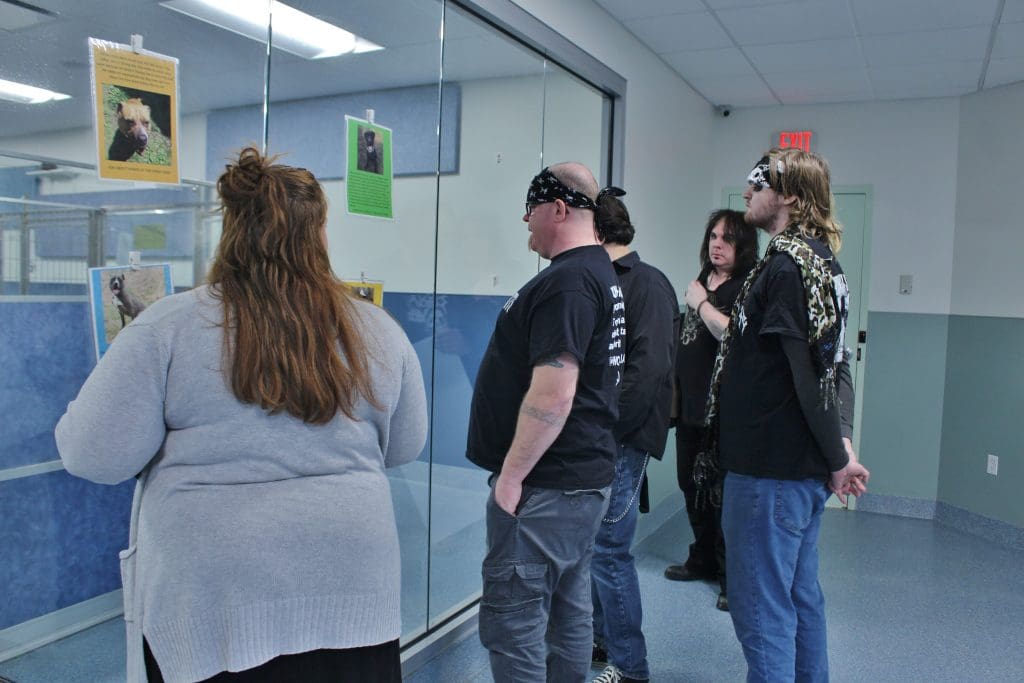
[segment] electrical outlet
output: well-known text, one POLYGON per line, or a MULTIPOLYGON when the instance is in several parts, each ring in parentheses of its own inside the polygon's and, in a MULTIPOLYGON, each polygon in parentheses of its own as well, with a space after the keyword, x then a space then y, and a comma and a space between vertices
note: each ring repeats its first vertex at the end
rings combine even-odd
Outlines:
POLYGON ((998 475, 998 465, 999 461, 998 456, 991 454, 987 454, 987 473, 991 475, 998 475))

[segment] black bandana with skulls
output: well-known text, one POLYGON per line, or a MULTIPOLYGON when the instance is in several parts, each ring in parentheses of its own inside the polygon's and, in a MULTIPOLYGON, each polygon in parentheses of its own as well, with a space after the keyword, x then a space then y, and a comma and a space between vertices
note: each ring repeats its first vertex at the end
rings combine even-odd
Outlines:
POLYGON ((536 205, 553 202, 557 199, 563 200, 567 206, 585 209, 596 210, 598 205, 586 194, 571 189, 562 183, 549 169, 545 168, 532 180, 528 191, 526 202, 529 205, 536 205))
MULTIPOLYGON (((781 183, 778 183, 773 187, 771 183, 770 168, 770 157, 764 156, 754 167, 748 176, 747 183, 759 189, 771 188, 781 192, 781 183)), ((785 166, 781 160, 776 160, 776 170, 779 177, 783 174, 785 166)))

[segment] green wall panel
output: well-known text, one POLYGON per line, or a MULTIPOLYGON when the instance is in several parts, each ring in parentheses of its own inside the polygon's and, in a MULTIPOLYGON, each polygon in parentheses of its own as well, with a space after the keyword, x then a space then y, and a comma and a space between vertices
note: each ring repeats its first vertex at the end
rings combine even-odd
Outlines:
POLYGON ((1020 438, 1024 407, 1024 319, 969 316, 950 316, 949 327, 938 500, 983 516, 1024 528, 1024 499, 1020 494, 1024 481, 1024 456, 1020 438), (999 456, 998 476, 986 474, 987 453, 999 456))
POLYGON ((872 473, 869 491, 875 494, 932 500, 937 500, 947 353, 948 315, 889 313, 871 311, 869 315, 864 390, 857 400, 862 402, 862 418, 859 456, 872 473))

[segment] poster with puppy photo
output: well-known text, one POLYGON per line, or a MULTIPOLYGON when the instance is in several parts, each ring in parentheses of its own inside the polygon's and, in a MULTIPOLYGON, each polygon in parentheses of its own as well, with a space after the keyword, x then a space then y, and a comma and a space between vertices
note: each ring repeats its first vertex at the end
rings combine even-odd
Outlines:
POLYGON ((347 167, 345 181, 348 213, 381 218, 393 219, 392 195, 393 183, 392 158, 392 130, 364 120, 346 115, 347 167))
POLYGON ((177 184, 180 180, 178 158, 178 60, 130 46, 89 38, 89 43, 98 174, 99 178, 177 184))
POLYGON ((369 281, 362 279, 360 280, 342 280, 342 282, 354 296, 379 306, 383 305, 384 282, 380 281, 369 281))
POLYGON ((170 264, 154 264, 150 265, 100 267, 89 269, 89 287, 93 329, 97 359, 101 358, 118 334, 150 305, 157 300, 173 293, 170 264))

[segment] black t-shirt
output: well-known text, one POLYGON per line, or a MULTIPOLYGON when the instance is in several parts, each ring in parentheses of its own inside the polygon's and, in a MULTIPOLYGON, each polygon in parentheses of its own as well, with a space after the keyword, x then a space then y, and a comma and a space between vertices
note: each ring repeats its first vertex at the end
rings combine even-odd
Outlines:
MULTIPOLYGON (((751 288, 739 312, 739 322, 721 378, 719 424, 719 451, 723 469, 750 476, 790 480, 828 477, 829 468, 802 412, 789 363, 779 341, 781 335, 806 341, 808 326, 805 294, 799 267, 787 254, 774 254, 751 288)), ((823 242, 807 239, 807 244, 830 264, 834 282, 841 297, 848 297, 845 277, 837 261, 823 242)))
POLYGON ((625 359, 625 324, 622 294, 610 260, 602 246, 577 247, 557 255, 550 264, 508 300, 499 316, 477 376, 471 408, 466 458, 489 471, 499 471, 513 439, 521 402, 529 387, 534 366, 567 352, 578 360, 581 370, 572 407, 561 432, 524 481, 528 485, 556 489, 601 488, 612 482, 615 444, 612 430, 618 416, 618 389, 625 359))
POLYGON ((672 403, 673 363, 679 324, 679 307, 675 292, 667 277, 658 269, 641 261, 637 251, 632 251, 612 263, 623 290, 626 307, 626 362, 619 400, 619 418, 614 431, 618 443, 648 452, 654 458, 661 459, 666 445, 672 403))
MULTIPOLYGON (((699 315, 688 322, 684 315, 684 324, 680 335, 675 364, 676 380, 679 402, 679 423, 691 426, 703 426, 712 371, 719 344, 699 315)), ((745 272, 736 274, 712 291, 708 291, 709 304, 728 317, 746 277, 745 272)), ((705 287, 707 283, 707 273, 702 273, 698 279, 705 287)), ((687 316, 695 316, 695 312, 688 312, 687 316)))

